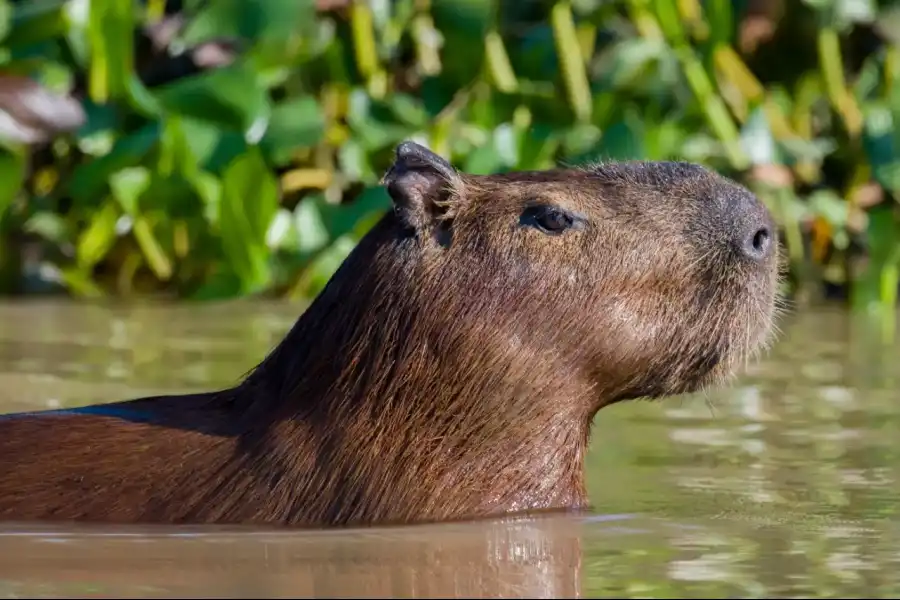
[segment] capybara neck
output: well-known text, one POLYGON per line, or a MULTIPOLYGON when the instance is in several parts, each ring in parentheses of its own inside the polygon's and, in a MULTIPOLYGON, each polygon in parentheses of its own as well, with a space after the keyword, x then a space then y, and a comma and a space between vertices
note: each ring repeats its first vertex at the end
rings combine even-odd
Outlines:
MULTIPOLYGON (((321 473, 322 520, 339 523, 449 518, 454 515, 484 515, 524 509, 575 508, 586 506, 582 467, 592 413, 587 397, 592 388, 550 353, 542 354, 511 339, 496 303, 504 301, 501 293, 494 297, 474 296, 439 278, 429 287, 417 271, 416 242, 412 237, 395 238, 395 217, 389 213, 354 252, 281 343, 237 389, 238 410, 273 416, 275 428, 313 427, 320 460, 332 467, 321 473)), ((292 437, 284 433, 279 436, 289 444, 292 437)))

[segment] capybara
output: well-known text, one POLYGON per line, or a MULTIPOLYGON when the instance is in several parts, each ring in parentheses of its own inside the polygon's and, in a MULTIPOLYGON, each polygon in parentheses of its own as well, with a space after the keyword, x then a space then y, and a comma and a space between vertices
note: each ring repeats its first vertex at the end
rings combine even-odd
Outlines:
POLYGON ((315 526, 390 524, 479 518, 526 511, 587 509, 583 469, 592 420, 599 409, 625 399, 665 397, 721 383, 770 339, 777 301, 778 266, 776 229, 767 208, 746 189, 703 167, 682 162, 630 162, 480 176, 458 172, 447 161, 414 142, 403 142, 383 180, 394 207, 366 234, 280 344, 234 388, 192 395, 154 397, 82 408, 11 415, 0 418, 0 519, 178 523, 228 523, 315 526))

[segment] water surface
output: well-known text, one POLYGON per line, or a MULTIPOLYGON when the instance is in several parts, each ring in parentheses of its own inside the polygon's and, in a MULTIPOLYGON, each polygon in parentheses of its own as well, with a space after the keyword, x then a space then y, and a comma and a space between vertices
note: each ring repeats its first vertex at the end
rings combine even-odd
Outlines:
MULTIPOLYGON (((900 345, 883 342, 876 333, 835 310, 818 310, 786 318, 776 348, 729 389, 653 403, 627 403, 600 411, 586 473, 596 514, 379 529, 310 532, 204 527, 89 527, 4 525, 0 530, 0 597, 550 597, 720 598, 725 597, 900 597, 900 345)), ((212 305, 106 307, 55 302, 0 304, 0 412, 75 406, 152 394, 194 391, 232 385, 279 341, 301 310, 295 305, 246 302, 212 305)))

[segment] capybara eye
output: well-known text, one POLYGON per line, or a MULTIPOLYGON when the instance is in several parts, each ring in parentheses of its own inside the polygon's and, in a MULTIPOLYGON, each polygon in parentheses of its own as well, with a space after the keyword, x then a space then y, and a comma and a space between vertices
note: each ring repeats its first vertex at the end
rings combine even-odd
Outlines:
POLYGON ((572 227, 575 220, 572 215, 561 209, 550 206, 533 206, 526 209, 523 213, 520 222, 523 225, 532 226, 546 234, 551 235, 559 234, 572 227))

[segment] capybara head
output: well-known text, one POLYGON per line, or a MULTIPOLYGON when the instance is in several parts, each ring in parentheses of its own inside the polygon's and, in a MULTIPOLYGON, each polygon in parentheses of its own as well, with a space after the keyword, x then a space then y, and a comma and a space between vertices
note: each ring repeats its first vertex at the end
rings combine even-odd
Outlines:
POLYGON ((595 391, 589 412, 616 400, 690 392, 719 381, 768 340, 774 313, 778 273, 776 228, 766 207, 748 190, 700 166, 681 162, 634 162, 603 164, 584 168, 478 176, 457 172, 443 159, 413 142, 401 144, 384 182, 396 206, 397 227, 415 240, 416 295, 422 299, 432 292, 428 313, 444 313, 445 319, 470 322, 488 351, 501 351, 556 365, 567 377, 581 379, 595 391))

